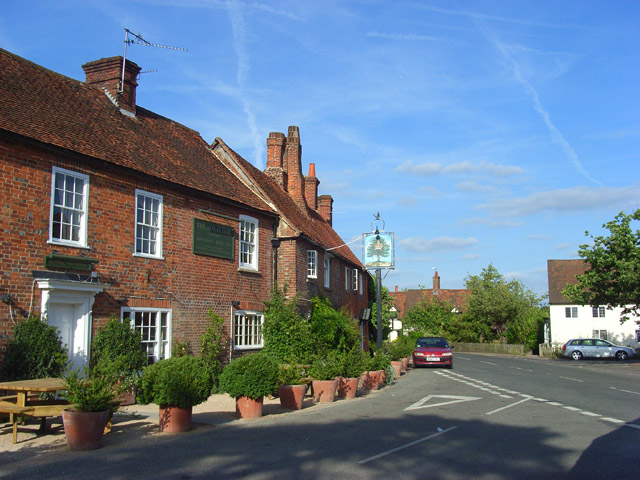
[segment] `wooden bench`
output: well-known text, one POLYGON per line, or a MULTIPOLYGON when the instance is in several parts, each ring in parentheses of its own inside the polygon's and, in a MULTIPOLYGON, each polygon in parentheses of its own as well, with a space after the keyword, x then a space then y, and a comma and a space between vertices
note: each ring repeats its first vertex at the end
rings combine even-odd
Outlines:
POLYGON ((18 416, 27 416, 42 419, 40 430, 46 429, 46 417, 56 417, 62 415, 62 410, 71 406, 68 403, 60 401, 52 401, 53 403, 44 403, 45 401, 39 401, 34 405, 22 407, 8 401, 0 401, 0 413, 6 413, 10 415, 10 421, 13 425, 13 443, 17 443, 17 434, 18 416))

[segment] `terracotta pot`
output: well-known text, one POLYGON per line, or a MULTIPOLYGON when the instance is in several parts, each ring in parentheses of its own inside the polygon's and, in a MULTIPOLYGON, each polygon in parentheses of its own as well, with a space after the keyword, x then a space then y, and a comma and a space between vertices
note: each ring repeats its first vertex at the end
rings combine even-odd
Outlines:
POLYGON ((248 397, 241 396, 236 398, 236 413, 242 418, 256 418, 262 416, 263 404, 263 396, 258 399, 252 399, 248 397))
POLYGON ((378 389, 383 388, 386 384, 386 376, 387 378, 386 371, 384 370, 380 370, 379 376, 380 380, 378 385, 378 389))
POLYGON ((334 402, 337 386, 338 381, 334 379, 332 380, 313 380, 312 383, 313 397, 314 401, 323 403, 334 402))
POLYGON ((278 394, 282 408, 294 410, 302 409, 304 397, 307 386, 305 385, 280 385, 278 389, 278 394))
POLYGON ((184 408, 176 407, 165 405, 159 405, 159 427, 161 432, 168 433, 179 433, 188 431, 191 427, 192 411, 192 407, 184 408))
POLYGON ((135 386, 130 389, 124 392, 122 392, 118 398, 119 401, 121 406, 125 406, 134 405, 136 402, 136 390, 135 386))
POLYGON ((401 376, 402 372, 403 361, 401 360, 399 361, 391 361, 391 365, 393 366, 394 370, 394 374, 395 378, 399 378, 401 376))
POLYGON ((350 399, 355 398, 359 381, 359 377, 351 378, 339 377, 338 379, 337 392, 338 396, 344 398, 350 399))
POLYGON ((406 372, 408 369, 410 361, 410 357, 406 357, 402 359, 403 368, 403 372, 406 372))
POLYGON ((375 390, 379 389, 380 379, 380 371, 367 371, 362 374, 361 378, 362 382, 362 388, 365 390, 375 390))
POLYGON ((65 409, 62 413, 63 423, 68 446, 70 450, 93 450, 100 447, 103 434, 106 425, 111 411, 107 410, 100 412, 83 412, 75 410, 65 409))

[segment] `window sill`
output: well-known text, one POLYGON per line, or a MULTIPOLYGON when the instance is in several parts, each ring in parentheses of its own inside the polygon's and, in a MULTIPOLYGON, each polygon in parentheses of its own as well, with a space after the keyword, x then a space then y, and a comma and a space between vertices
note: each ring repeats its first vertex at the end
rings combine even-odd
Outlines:
POLYGON ((238 346, 236 345, 233 347, 235 351, 236 350, 241 351, 254 350, 258 350, 263 349, 263 345, 262 344, 260 345, 238 346))
POLYGON ((255 274, 260 275, 261 273, 258 269, 254 269, 245 267, 239 267, 238 270, 238 272, 255 274))
POLYGON ((47 244, 55 246, 65 247, 76 248, 87 250, 91 250, 91 247, 87 246, 88 245, 83 245, 52 240, 47 240, 47 244))
POLYGON ((156 256, 138 253, 133 253, 132 255, 133 257, 142 258, 146 258, 151 259, 160 260, 164 261, 166 259, 162 256, 156 256))

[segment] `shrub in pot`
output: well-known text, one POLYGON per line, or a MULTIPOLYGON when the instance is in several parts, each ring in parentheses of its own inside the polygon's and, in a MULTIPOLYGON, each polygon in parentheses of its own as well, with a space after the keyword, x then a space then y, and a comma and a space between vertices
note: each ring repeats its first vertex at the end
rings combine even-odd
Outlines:
POLYGON ((199 358, 186 356, 164 359, 145 368, 138 383, 138 391, 137 400, 143 404, 155 403, 160 407, 159 426, 161 431, 171 433, 183 432, 190 428, 192 407, 206 401, 210 394, 212 386, 212 379, 210 373, 199 358))
POLYGON ((66 377, 64 397, 72 406, 63 410, 62 416, 68 446, 72 450, 90 450, 99 448, 105 427, 112 413, 120 405, 115 395, 117 395, 110 378, 85 370, 86 378, 81 378, 77 372, 73 372, 66 377))
POLYGON ((307 387, 307 382, 304 378, 304 370, 303 366, 295 364, 281 364, 278 368, 279 373, 278 378, 279 383, 278 394, 280 401, 282 407, 287 409, 298 410, 302 408, 304 397, 307 387))
POLYGON ((354 398, 357 392, 357 388, 359 383, 360 377, 366 369, 368 358, 368 354, 362 351, 359 346, 356 346, 340 355, 339 374, 337 392, 339 397, 348 398, 354 398))
POLYGON ((258 417, 262 415, 262 409, 263 397, 275 393, 278 388, 278 361, 267 353, 259 352, 234 359, 224 368, 219 380, 219 388, 236 399, 236 412, 243 418, 258 417))
POLYGON ((135 387, 142 369, 146 364, 146 355, 143 349, 139 332, 131 328, 129 324, 121 322, 113 316, 110 321, 96 333, 91 346, 92 356, 91 365, 94 373, 110 378, 121 394, 121 404, 130 404, 135 402, 135 387))
POLYGON ((313 378, 312 383, 313 398, 317 402, 331 402, 334 400, 337 387, 337 382, 336 377, 340 376, 341 361, 340 354, 334 350, 330 350, 325 355, 315 357, 310 365, 308 373, 313 378))

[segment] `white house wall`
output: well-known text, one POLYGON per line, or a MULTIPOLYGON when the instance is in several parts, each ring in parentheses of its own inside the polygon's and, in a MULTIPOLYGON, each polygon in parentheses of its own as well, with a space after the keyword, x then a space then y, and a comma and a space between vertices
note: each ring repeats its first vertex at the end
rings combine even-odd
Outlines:
POLYGON ((594 330, 606 330, 608 340, 614 343, 639 349, 638 334, 640 327, 636 322, 638 317, 631 316, 625 323, 620 324, 621 308, 610 310, 605 309, 605 318, 593 318, 592 306, 560 305, 550 305, 550 312, 551 340, 553 345, 562 345, 568 340, 574 338, 592 338, 594 330), (577 307, 578 318, 565 318, 565 307, 577 307))

